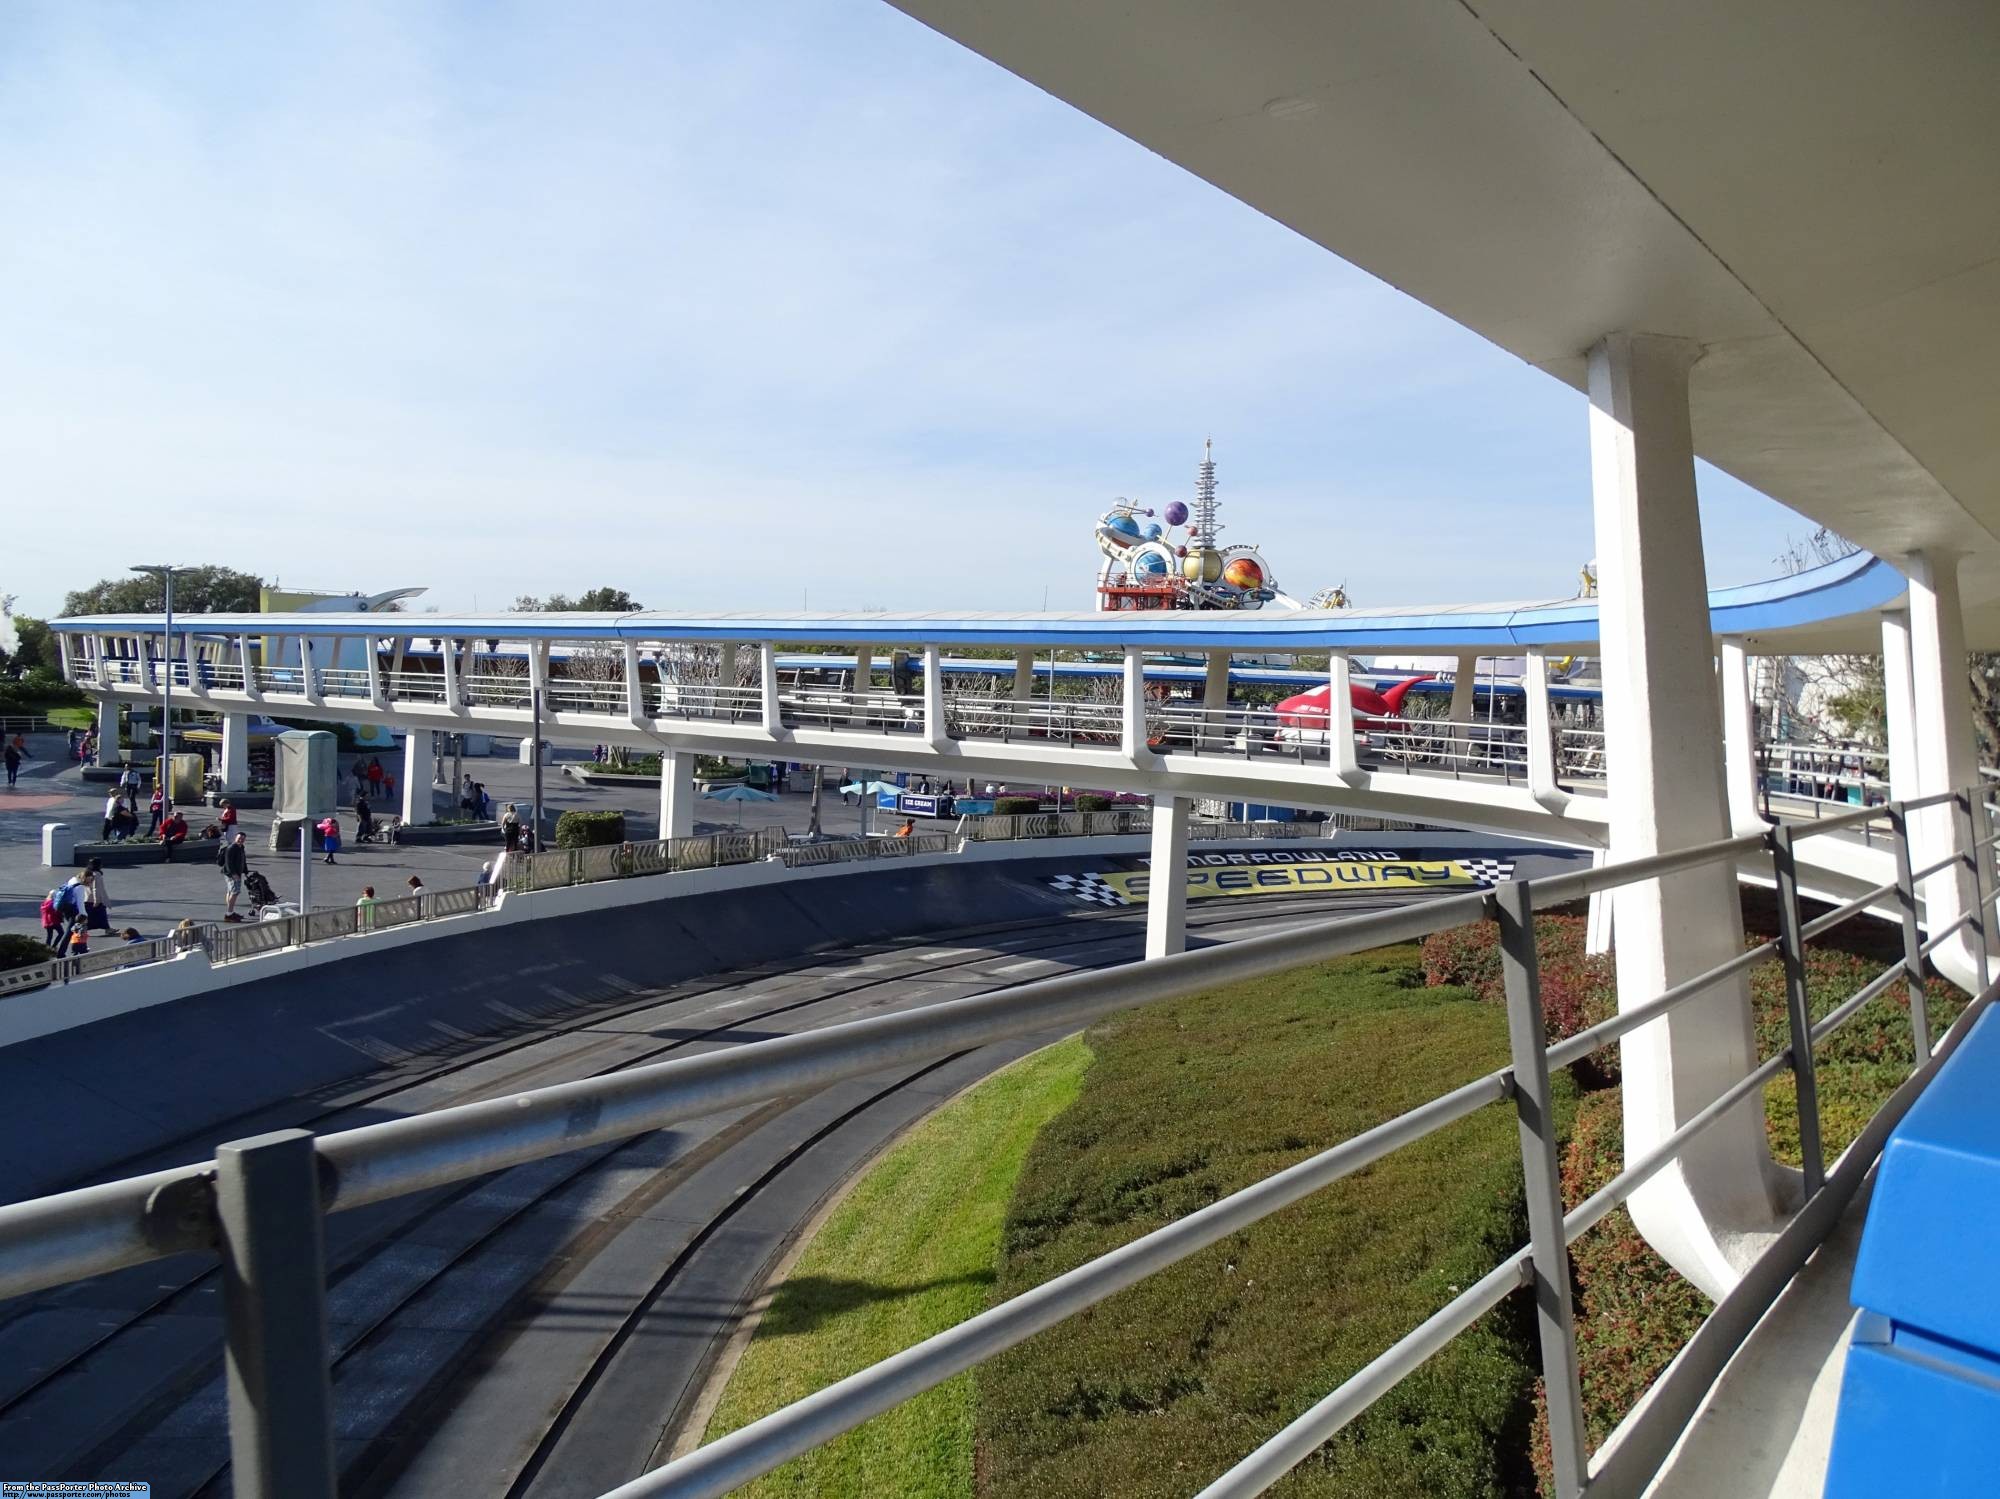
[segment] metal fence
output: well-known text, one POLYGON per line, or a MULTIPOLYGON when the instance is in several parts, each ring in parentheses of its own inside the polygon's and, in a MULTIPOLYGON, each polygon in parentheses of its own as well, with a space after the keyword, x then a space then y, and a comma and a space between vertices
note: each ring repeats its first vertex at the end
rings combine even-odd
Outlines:
POLYGON ((777 851, 787 868, 816 866, 843 862, 954 853, 962 847, 962 841, 957 833, 927 833, 901 837, 875 837, 793 844, 777 851))
MULTIPOLYGON (((997 814, 964 817, 959 826, 966 840, 978 842, 1026 840, 1062 837, 1136 835, 1152 831, 1152 808, 1139 806, 1088 812, 997 814)), ((1227 821, 1189 820, 1189 841, 1272 839, 1289 840, 1319 838, 1333 831, 1331 822, 1227 821)))
POLYGON ((540 890, 639 876, 757 862, 786 847, 789 837, 783 828, 766 828, 668 840, 551 850, 536 854, 509 856, 502 870, 503 887, 510 892, 540 890))
POLYGON ((332 1499, 335 1485, 326 1335, 323 1216, 478 1177, 501 1169, 1004 1040, 1089 1024, 1122 1011, 1477 921, 1498 923, 1512 1062, 1029 1291, 620 1487, 616 1498, 718 1496, 1062 1320, 1489 1104, 1513 1102, 1519 1121, 1530 1240, 1202 1491, 1203 1499, 1260 1493, 1514 1291, 1531 1289, 1537 1314, 1557 1496, 1637 1494, 1741 1339, 1834 1224, 1895 1122, 1996 990, 1983 990, 1933 1057, 1923 993, 1923 956, 1967 929, 1984 974, 1993 894, 1980 867, 1995 835, 1980 787, 1890 807, 1900 852, 1896 879, 1808 923, 1800 913, 1795 845, 1869 813, 1726 839, 1670 854, 1483 891, 837 1025, 317 1137, 292 1130, 220 1147, 216 1160, 0 1208, 0 1296, 15 1296, 183 1252, 218 1253, 228 1273, 226 1357, 236 1489, 245 1496, 332 1499), (1588 1470, 1566 1246, 1630 1197, 1717 1120, 1787 1071, 1796 1079, 1806 1204, 1651 1394, 1644 1423, 1593 1476, 1588 1470), (1563 1212, 1550 1074, 1664 1018, 1692 998, 1767 961, 1783 966, 1789 1040, 1589 1198, 1563 1212), (1533 926, 1536 910, 1706 866, 1728 870, 1761 853, 1770 859, 1780 907, 1780 935, 1572 1037, 1547 1045, 1533 926), (1821 1156, 1812 1048, 1896 984, 1906 988, 1918 1067, 1830 1174, 1821 1156), (1901 913, 1904 957, 1815 1024, 1808 1014, 1804 943, 1892 897, 1901 913), (1962 864, 1978 897, 1962 918, 1920 939, 1915 911, 1919 880, 1962 864), (1951 802, 1957 809, 1958 846, 1930 866, 1912 870, 1906 842, 1909 812, 1951 802))

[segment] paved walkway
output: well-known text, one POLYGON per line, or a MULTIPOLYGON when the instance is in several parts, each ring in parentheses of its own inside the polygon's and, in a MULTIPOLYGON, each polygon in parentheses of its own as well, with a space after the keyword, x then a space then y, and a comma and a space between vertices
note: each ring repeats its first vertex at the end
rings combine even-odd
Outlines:
MULTIPOLYGON (((40 863, 41 824, 60 820, 85 837, 96 838, 110 786, 84 782, 79 768, 65 760, 62 735, 33 736, 33 758, 23 768, 15 788, 0 787, 0 931, 40 935, 39 904, 48 890, 71 872, 49 870, 40 863)), ((213 865, 213 843, 191 843, 177 862, 106 870, 112 927, 133 926, 146 938, 163 934, 184 917, 209 922, 222 915, 222 882, 213 865)), ((435 890, 471 885, 482 862, 498 854, 498 844, 425 847, 349 844, 331 867, 315 862, 312 888, 314 905, 349 904, 370 884, 383 899, 402 894, 411 873, 435 890)), ((585 788, 553 767, 545 772, 545 805, 551 818, 571 809, 625 810, 629 836, 645 840, 658 836, 658 782, 644 779, 629 788, 585 788)), ((797 776, 779 802, 698 804, 697 832, 723 831, 740 824, 746 828, 781 825, 803 833, 810 819, 806 778, 797 776)), ((298 858, 268 852, 269 811, 247 810, 240 815, 252 861, 286 900, 297 896, 298 858)), ((466 758, 463 769, 484 783, 496 803, 532 800, 532 768, 519 765, 510 748, 507 757, 466 758)), ((859 831, 860 815, 829 787, 823 798, 823 828, 832 835, 859 831)), ((554 765, 586 761, 589 751, 556 749, 554 765)), ((343 756, 341 806, 351 805, 350 757, 343 756)), ((190 809, 190 827, 197 831, 213 816, 207 808, 190 809)), ((350 812, 341 818, 350 840, 353 820, 350 812)))

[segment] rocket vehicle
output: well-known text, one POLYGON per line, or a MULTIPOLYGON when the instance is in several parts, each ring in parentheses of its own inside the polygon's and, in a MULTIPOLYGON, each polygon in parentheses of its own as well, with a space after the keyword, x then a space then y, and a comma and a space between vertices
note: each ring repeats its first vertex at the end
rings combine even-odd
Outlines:
MULTIPOLYGON (((1395 683, 1379 691, 1357 682, 1350 683, 1351 712, 1358 725, 1401 717, 1401 705, 1408 692, 1419 683, 1432 679, 1430 673, 1395 683)), ((1279 702, 1273 711, 1280 725, 1288 729, 1327 732, 1331 688, 1329 683, 1279 702)))

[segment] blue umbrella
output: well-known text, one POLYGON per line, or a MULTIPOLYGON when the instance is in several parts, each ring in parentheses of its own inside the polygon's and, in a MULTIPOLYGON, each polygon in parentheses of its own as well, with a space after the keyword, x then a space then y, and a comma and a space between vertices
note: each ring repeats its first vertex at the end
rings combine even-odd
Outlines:
MULTIPOLYGON (((769 802, 779 800, 776 795, 740 784, 718 787, 703 791, 704 798, 739 803, 750 801, 769 802)), ((741 826, 741 814, 739 806, 736 825, 741 826)))

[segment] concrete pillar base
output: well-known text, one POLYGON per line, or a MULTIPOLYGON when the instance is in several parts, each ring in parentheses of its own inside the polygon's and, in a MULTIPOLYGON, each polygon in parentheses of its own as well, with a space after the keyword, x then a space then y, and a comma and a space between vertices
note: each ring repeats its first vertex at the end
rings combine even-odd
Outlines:
POLYGON ((241 714, 225 714, 222 719, 221 742, 218 768, 222 791, 231 793, 247 791, 249 784, 248 747, 248 718, 241 714))
POLYGON ((402 770, 400 780, 401 802, 400 815, 403 823, 414 826, 430 823, 433 816, 433 762, 430 731, 412 728, 406 730, 401 760, 402 770))
POLYGON ((1149 959, 1182 952, 1186 944, 1186 868, 1189 822, 1193 813, 1193 801, 1187 797, 1156 798, 1152 811, 1151 852, 1149 867, 1145 956, 1149 959))
POLYGON ((693 753, 666 751, 662 755, 659 837, 663 839, 685 838, 694 835, 694 771, 696 757, 693 753))

